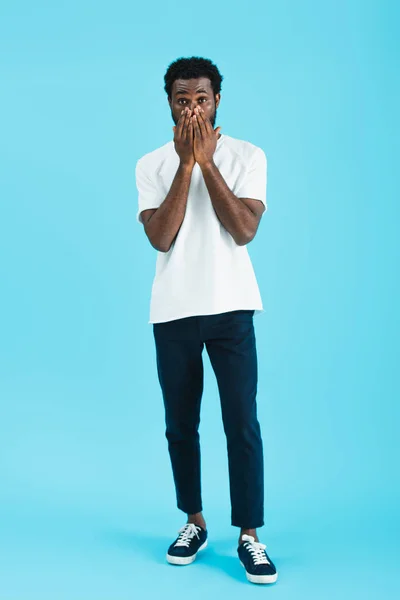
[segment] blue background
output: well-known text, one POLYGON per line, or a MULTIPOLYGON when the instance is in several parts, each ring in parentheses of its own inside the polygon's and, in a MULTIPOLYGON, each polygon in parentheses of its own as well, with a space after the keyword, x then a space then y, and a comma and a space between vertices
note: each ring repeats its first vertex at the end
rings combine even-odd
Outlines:
POLYGON ((399 527, 399 241, 399 4, 395 2, 309 1, 188 3, 76 2, 16 2, 3 4, 0 14, 1 136, 0 165, 1 187, 0 248, 1 262, 0 597, 5 600, 122 600, 133 598, 174 598, 178 593, 196 599, 269 593, 278 599, 394 598, 398 595, 399 527), (268 158, 267 212, 249 249, 267 312, 255 318, 260 373, 258 402, 265 449, 266 489, 266 526, 258 532, 279 571, 278 583, 267 590, 248 583, 236 556, 237 529, 231 527, 226 450, 216 382, 206 353, 201 435, 205 514, 210 534, 210 548, 189 568, 166 565, 164 552, 186 519, 176 506, 164 428, 162 400, 156 373, 154 344, 148 314, 156 254, 135 218, 137 203, 134 170, 137 158, 172 139, 172 121, 162 80, 169 63, 181 56, 210 57, 224 76, 217 122, 223 133, 261 145, 268 158))

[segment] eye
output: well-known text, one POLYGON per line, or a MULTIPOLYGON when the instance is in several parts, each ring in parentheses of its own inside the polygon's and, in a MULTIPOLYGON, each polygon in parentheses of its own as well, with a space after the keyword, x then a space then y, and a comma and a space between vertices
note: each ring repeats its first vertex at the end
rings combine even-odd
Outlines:
MULTIPOLYGON (((178 100, 178 104, 182 103, 181 102, 181 101, 186 102, 186 99, 185 98, 181 98, 179 99, 178 100)), ((202 97, 198 99, 200 100, 204 100, 206 103, 207 99, 208 98, 202 97)))

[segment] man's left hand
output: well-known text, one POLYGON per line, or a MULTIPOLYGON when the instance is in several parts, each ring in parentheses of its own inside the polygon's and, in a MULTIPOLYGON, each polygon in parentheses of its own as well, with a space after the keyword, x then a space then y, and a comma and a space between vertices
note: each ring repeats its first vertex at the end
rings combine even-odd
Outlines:
POLYGON ((202 167, 212 162, 214 153, 216 148, 219 131, 222 127, 217 127, 214 131, 209 118, 205 116, 204 112, 200 107, 196 107, 191 118, 193 125, 194 136, 193 141, 193 149, 196 162, 202 167))

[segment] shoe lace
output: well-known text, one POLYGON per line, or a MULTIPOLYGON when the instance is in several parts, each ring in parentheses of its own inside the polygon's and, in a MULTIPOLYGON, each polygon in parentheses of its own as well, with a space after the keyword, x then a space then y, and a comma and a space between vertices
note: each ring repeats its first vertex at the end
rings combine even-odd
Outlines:
POLYGON ((266 549, 266 545, 259 542, 255 542, 254 537, 244 534, 241 539, 246 541, 244 545, 251 554, 253 561, 255 565, 264 564, 270 564, 270 562, 267 558, 265 551, 266 549))
POLYGON ((188 547, 191 541, 195 535, 199 538, 198 532, 201 528, 192 523, 187 523, 179 530, 179 534, 177 542, 176 541, 175 546, 184 546, 188 547))

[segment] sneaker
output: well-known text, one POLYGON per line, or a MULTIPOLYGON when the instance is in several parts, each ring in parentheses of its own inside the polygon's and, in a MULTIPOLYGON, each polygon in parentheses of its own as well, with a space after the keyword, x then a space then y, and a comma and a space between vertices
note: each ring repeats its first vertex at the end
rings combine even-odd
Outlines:
POLYGON ((255 541, 253 536, 243 534, 241 539, 244 540, 239 545, 237 549, 240 561, 246 572, 247 579, 251 582, 264 584, 269 583, 273 583, 277 580, 278 574, 273 563, 266 553, 266 545, 255 541))
POLYGON ((177 565, 184 565, 192 563, 196 557, 198 552, 207 547, 207 531, 197 525, 190 523, 186 523, 179 531, 179 535, 175 541, 169 547, 166 557, 169 563, 177 565))

